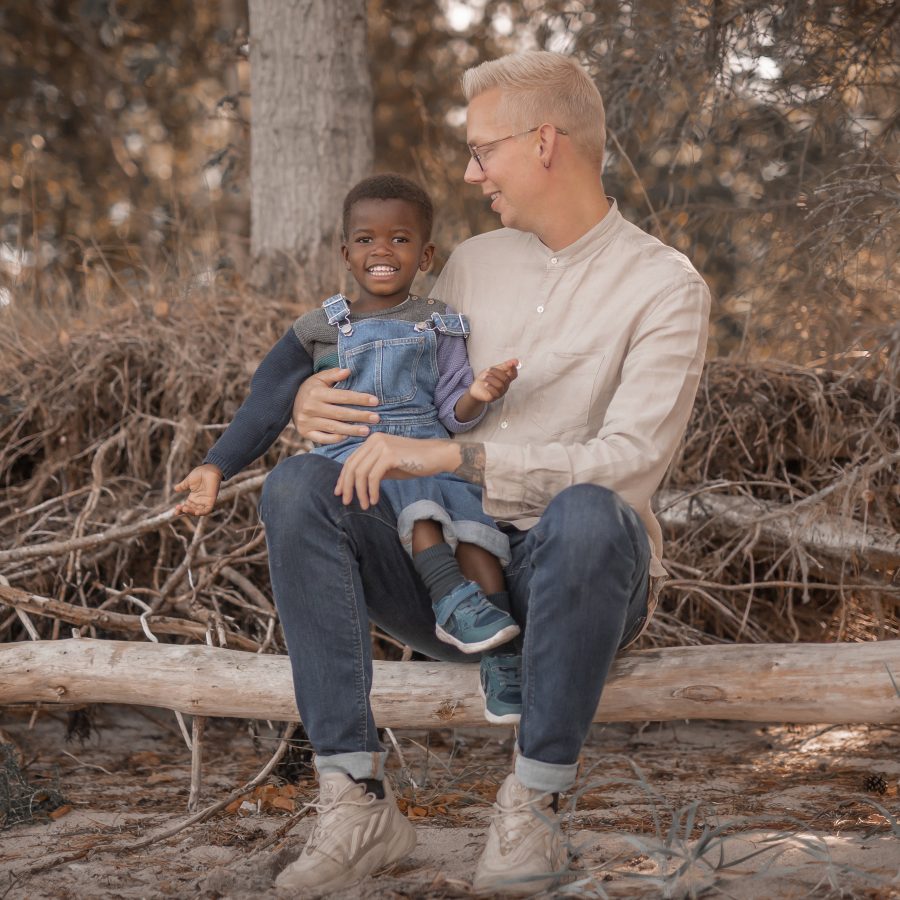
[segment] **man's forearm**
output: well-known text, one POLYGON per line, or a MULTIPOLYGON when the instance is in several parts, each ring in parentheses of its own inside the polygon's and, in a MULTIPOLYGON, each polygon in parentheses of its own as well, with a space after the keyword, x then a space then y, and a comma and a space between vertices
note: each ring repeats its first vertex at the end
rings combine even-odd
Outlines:
POLYGON ((455 442, 459 449, 461 457, 460 465, 455 469, 453 473, 474 484, 483 486, 485 482, 485 473, 486 455, 483 443, 455 442))

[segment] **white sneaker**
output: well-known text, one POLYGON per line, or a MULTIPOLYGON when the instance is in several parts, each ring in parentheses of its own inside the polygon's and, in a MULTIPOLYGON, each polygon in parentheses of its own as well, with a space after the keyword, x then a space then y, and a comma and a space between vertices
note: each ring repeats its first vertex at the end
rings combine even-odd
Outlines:
POLYGON ((276 880, 276 889, 295 891, 304 889, 327 893, 353 885, 378 869, 406 858, 416 846, 416 835, 413 826, 398 808, 387 779, 383 781, 385 797, 381 800, 366 791, 366 786, 339 772, 319 774, 320 793, 317 805, 318 821, 299 858, 283 870, 276 880))
POLYGON ((529 895, 554 887, 569 879, 566 850, 563 844, 558 816, 553 807, 553 795, 530 789, 523 785, 514 774, 510 774, 499 789, 485 847, 476 870, 473 887, 476 892, 500 895, 529 895))

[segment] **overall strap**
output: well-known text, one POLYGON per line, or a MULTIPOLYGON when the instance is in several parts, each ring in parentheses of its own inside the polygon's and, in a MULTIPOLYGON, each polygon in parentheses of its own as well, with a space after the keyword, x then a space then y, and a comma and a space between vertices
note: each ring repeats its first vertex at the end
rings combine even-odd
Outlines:
POLYGON ((470 327, 467 317, 461 314, 454 313, 450 314, 446 313, 442 314, 436 312, 431 315, 431 327, 440 332, 448 335, 457 336, 468 337, 470 333, 470 327))
POLYGON ((322 305, 326 313, 328 324, 332 325, 336 325, 340 324, 340 330, 346 335, 352 334, 352 327, 349 320, 350 307, 346 299, 342 294, 338 293, 325 300, 322 305))

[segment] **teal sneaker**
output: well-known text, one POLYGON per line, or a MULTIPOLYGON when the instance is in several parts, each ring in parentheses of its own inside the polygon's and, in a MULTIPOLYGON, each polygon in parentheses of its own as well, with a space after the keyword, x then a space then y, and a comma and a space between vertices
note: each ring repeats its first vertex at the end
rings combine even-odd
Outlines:
POLYGON ((433 605, 436 618, 436 635, 441 640, 456 647, 466 654, 482 652, 502 644, 519 634, 519 627, 509 614, 490 603, 478 585, 467 580, 433 605))
POLYGON ((518 724, 521 718, 522 706, 522 656, 517 654, 487 654, 481 658, 480 673, 480 691, 485 703, 485 718, 490 722, 496 724, 518 724))

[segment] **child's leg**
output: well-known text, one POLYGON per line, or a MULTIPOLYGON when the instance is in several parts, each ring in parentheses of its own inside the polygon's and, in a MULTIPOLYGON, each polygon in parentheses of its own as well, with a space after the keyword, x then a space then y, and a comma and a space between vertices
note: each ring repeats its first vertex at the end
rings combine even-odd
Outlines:
POLYGON ((502 570, 498 559, 492 554, 478 545, 459 542, 457 549, 456 556, 463 574, 467 579, 477 582, 488 597, 494 594, 505 593, 506 588, 502 570))
POLYGON ((465 545, 471 552, 463 550, 463 559, 485 578, 483 584, 463 572, 458 559, 445 541, 441 524, 432 520, 418 520, 412 526, 413 563, 432 597, 437 621, 436 633, 441 639, 468 653, 481 652, 504 643, 519 632, 519 628, 509 614, 507 602, 502 609, 491 603, 486 595, 504 591, 502 570, 496 558, 480 547, 465 545))
POLYGON ((412 533, 412 550, 414 555, 444 542, 444 537, 441 524, 434 520, 426 519, 417 521, 413 524, 412 533))
MULTIPOLYGON (((488 721, 497 724, 517 724, 521 718, 521 634, 504 643, 486 650, 481 658, 480 675, 481 692, 485 703, 485 716, 488 721)), ((499 609, 509 612, 510 608, 503 571, 498 559, 483 548, 473 544, 459 543, 456 556, 462 571, 467 578, 480 584, 489 602, 499 609)))

